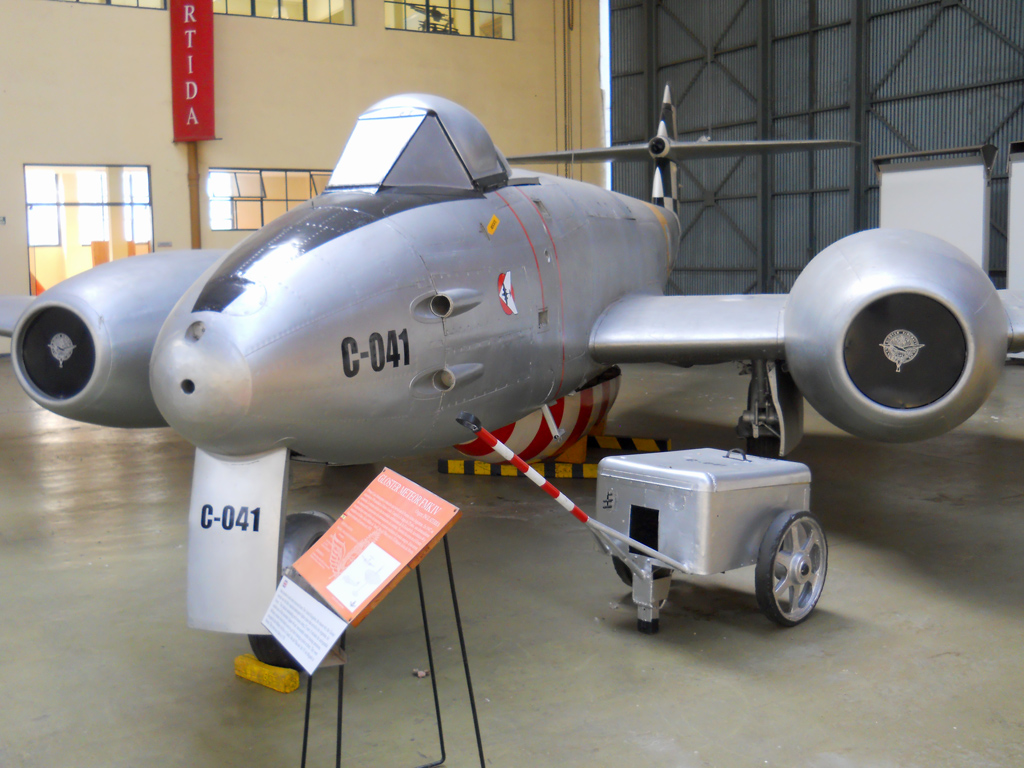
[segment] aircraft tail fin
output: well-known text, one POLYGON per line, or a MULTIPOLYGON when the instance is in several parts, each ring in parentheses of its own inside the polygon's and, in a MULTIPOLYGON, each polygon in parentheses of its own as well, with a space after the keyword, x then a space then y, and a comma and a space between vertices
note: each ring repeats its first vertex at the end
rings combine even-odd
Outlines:
POLYGON ((661 169, 656 167, 653 180, 651 200, 652 204, 666 207, 665 193, 663 183, 661 169))
MULTIPOLYGON (((667 193, 662 195, 663 199, 659 204, 676 213, 677 168, 675 164, 667 157, 655 158, 655 184, 659 182, 659 175, 661 184, 667 193)), ((666 84, 663 97, 662 108, 656 132, 656 138, 667 144, 675 141, 677 137, 675 108, 671 95, 670 86, 666 84)))
POLYGON ((666 85, 656 133, 649 141, 616 145, 609 147, 559 151, 507 157, 508 162, 522 164, 588 163, 593 162, 654 160, 662 172, 663 184, 674 191, 676 167, 672 164, 686 160, 754 155, 765 155, 803 151, 848 148, 857 146, 858 142, 844 140, 714 141, 704 137, 696 141, 681 141, 677 139, 676 112, 669 86, 666 85))

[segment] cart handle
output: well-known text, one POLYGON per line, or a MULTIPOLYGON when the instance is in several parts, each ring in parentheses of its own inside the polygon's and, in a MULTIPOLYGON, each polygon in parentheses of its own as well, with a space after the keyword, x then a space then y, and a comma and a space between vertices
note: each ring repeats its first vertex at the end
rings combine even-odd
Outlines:
POLYGON ((531 467, 520 457, 481 425, 480 420, 471 413, 461 412, 456 418, 457 422, 477 435, 486 445, 512 464, 532 482, 546 492, 563 508, 601 537, 614 539, 626 544, 645 555, 681 572, 688 572, 686 566, 598 521, 591 518, 563 493, 531 467))

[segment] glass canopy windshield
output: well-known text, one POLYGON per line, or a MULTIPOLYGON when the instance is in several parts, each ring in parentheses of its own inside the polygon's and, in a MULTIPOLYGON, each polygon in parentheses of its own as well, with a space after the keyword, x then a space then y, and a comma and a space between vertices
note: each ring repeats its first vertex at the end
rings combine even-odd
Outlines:
POLYGON ((374 111, 360 116, 329 182, 328 187, 376 187, 380 185, 426 116, 428 111, 418 108, 388 108, 374 111))
POLYGON ((416 108, 386 109, 371 111, 360 118, 330 180, 329 187, 374 191, 381 187, 416 188, 420 191, 473 190, 473 181, 435 113, 416 108))

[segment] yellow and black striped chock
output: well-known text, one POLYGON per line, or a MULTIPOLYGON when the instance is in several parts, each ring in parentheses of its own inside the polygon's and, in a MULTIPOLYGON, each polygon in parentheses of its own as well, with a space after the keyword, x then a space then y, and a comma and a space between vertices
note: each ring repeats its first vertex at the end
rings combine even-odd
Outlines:
POLYGON ((646 452, 663 452, 671 450, 671 439, 638 438, 590 435, 588 439, 588 447, 609 450, 616 450, 646 452))
MULTIPOLYGON (((509 464, 492 464, 485 462, 466 460, 449 460, 441 459, 438 463, 439 474, 514 477, 522 475, 516 468, 509 464)), ((556 479, 597 479, 597 463, 572 464, 563 462, 537 462, 529 465, 545 478, 556 479)))

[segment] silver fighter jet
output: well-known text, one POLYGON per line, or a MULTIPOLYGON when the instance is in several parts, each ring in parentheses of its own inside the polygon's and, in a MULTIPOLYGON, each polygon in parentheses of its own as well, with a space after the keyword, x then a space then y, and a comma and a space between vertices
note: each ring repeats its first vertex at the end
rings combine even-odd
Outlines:
MULTIPOLYGON (((289 562, 322 521, 285 522, 282 510, 288 457, 338 464, 373 462, 457 444, 467 436, 454 417, 471 410, 490 430, 515 423, 614 374, 616 363, 657 362, 685 365, 749 360, 755 373, 741 429, 779 455, 790 451, 802 435, 802 394, 823 416, 854 435, 893 442, 925 438, 953 428, 971 415, 993 390, 1007 351, 1024 350, 1024 308, 1019 297, 995 289, 987 276, 954 246, 918 232, 870 230, 840 240, 815 257, 787 295, 663 296, 666 278, 677 256, 681 230, 674 211, 580 182, 512 169, 473 114, 446 99, 408 94, 379 102, 360 117, 323 195, 283 215, 227 252, 197 251, 145 255, 104 265, 62 282, 40 296, 0 298, 0 334, 11 336, 13 365, 20 384, 36 403, 68 418, 120 427, 171 426, 198 447, 190 513, 188 621, 196 627, 262 635, 261 618, 277 583, 282 556, 289 562)), ((805 149, 807 144, 736 146, 673 141, 663 129, 649 144, 574 154, 574 160, 648 155, 658 164, 659 181, 673 158, 805 149)), ((529 161, 569 159, 550 154, 529 161)))

